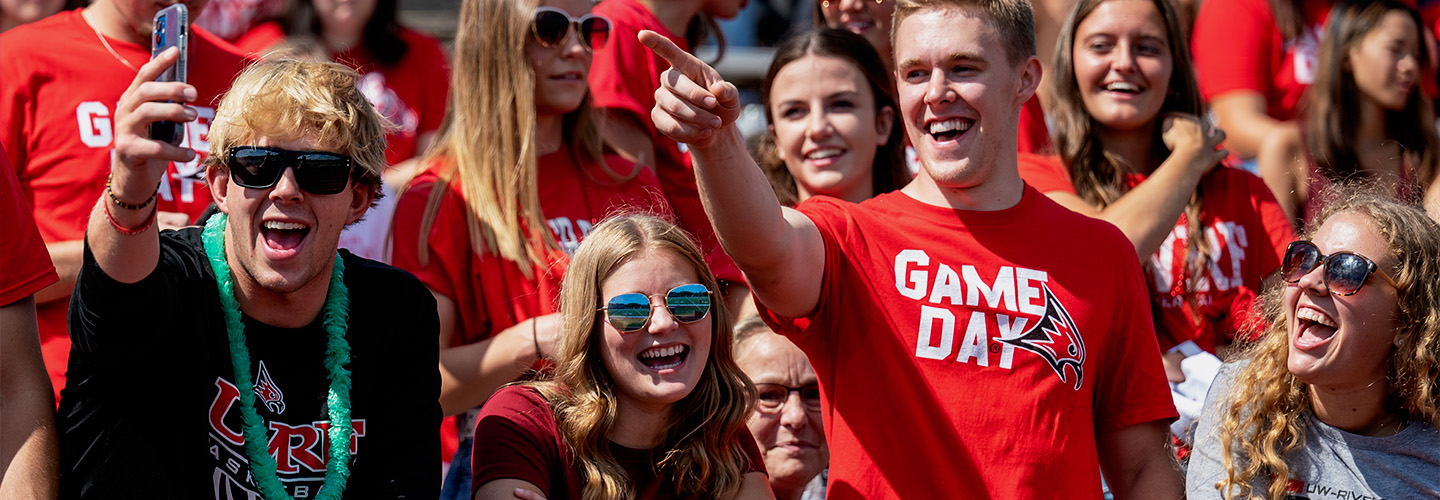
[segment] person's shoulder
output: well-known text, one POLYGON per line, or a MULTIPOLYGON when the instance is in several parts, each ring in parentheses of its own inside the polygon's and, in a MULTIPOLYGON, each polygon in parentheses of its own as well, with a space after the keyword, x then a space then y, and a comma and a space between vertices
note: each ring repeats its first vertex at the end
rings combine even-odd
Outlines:
POLYGON ((1136 255, 1133 246, 1123 232, 1112 224, 1103 220, 1089 217, 1068 209, 1041 193, 1033 187, 1027 186, 1026 196, 1034 196, 1035 207, 1023 223, 1033 230, 1049 235, 1059 240, 1084 241, 1087 248, 1102 252, 1123 251, 1132 257, 1136 255))
POLYGON ((429 52, 434 52, 443 53, 443 48, 440 41, 435 37, 429 34, 407 27, 402 26, 399 30, 399 35, 402 41, 408 44, 412 50, 419 49, 429 52))
POLYGON ((501 387, 482 404, 480 414, 482 419, 486 416, 501 416, 510 417, 521 415, 540 421, 553 420, 552 406, 538 390, 532 386, 520 384, 501 387))
POLYGON ((198 71, 212 72, 233 71, 237 74, 246 66, 257 60, 237 46, 205 30, 197 25, 192 25, 192 33, 195 41, 194 46, 195 54, 191 56, 192 65, 198 71))
POLYGON ((610 20, 612 32, 610 37, 611 41, 616 39, 616 32, 638 33, 640 29, 649 29, 654 30, 658 27, 660 33, 668 36, 669 34, 653 13, 642 4, 634 0, 605 0, 594 6, 593 12, 603 16, 610 20))
POLYGON ((420 281, 410 272, 376 261, 355 255, 345 248, 339 251, 345 266, 346 281, 352 296, 368 296, 373 294, 385 297, 384 303, 391 304, 396 310, 408 311, 413 307, 424 309, 428 303, 428 310, 434 310, 434 298, 420 281))

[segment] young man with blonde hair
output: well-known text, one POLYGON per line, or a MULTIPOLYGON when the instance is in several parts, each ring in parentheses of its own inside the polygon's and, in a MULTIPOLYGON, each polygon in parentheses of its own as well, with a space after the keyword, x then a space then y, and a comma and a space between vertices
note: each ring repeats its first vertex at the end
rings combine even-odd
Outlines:
POLYGON ((652 114, 658 129, 690 146, 703 199, 723 245, 746 274, 767 321, 807 353, 819 378, 831 457, 829 498, 1100 498, 1100 470, 1117 498, 1169 499, 1183 496, 1182 481, 1167 450, 1167 422, 1177 416, 1168 393, 1135 250, 1113 226, 1065 210, 1022 182, 1016 168, 1016 133, 1020 107, 1033 95, 1040 79, 1030 7, 1024 0, 901 0, 896 7, 893 40, 901 120, 922 164, 917 178, 903 189, 856 204, 819 197, 792 210, 780 207, 733 124, 738 112, 737 91, 711 68, 650 33, 640 39, 672 63, 652 114))
POLYGON ((177 58, 173 49, 143 67, 117 106, 111 183, 90 214, 85 255, 71 307, 71 380, 60 408, 62 498, 339 498, 339 492, 386 498, 433 498, 439 493, 434 458, 438 452, 438 385, 435 301, 413 275, 336 249, 341 228, 360 219, 378 197, 384 165, 385 122, 355 86, 358 75, 339 64, 283 60, 258 63, 240 75, 219 105, 210 133, 207 185, 220 211, 200 227, 160 232, 152 193, 168 162, 191 160, 193 151, 149 139, 146 131, 155 121, 193 121, 193 86, 152 81, 177 58))

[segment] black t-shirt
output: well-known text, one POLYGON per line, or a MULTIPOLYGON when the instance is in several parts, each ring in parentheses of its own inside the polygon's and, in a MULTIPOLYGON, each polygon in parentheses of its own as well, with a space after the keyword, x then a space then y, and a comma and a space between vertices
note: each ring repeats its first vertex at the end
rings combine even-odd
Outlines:
MULTIPOLYGON (((87 248, 70 309, 72 347, 68 376, 57 418, 60 433, 62 498, 143 498, 258 499, 245 456, 238 395, 215 279, 204 252, 199 227, 161 232, 161 255, 155 272, 136 284, 121 284, 106 276, 87 248)), ((345 498, 435 498, 438 494, 439 419, 438 326, 434 298, 414 276, 400 270, 341 251, 351 300, 347 339, 351 347, 352 455, 345 498)), ((287 492, 298 499, 314 498, 323 482, 328 451, 326 395, 330 384, 324 365, 326 337, 321 318, 297 330, 273 327, 243 316, 259 415, 266 422, 269 449, 287 492)))

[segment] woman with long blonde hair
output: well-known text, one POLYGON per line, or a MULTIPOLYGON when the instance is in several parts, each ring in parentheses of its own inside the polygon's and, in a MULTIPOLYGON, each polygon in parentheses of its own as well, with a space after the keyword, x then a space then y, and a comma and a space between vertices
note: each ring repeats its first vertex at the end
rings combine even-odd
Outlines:
POLYGON ((560 303, 562 320, 557 367, 551 380, 503 388, 484 404, 476 428, 474 494, 477 499, 532 497, 587 499, 708 498, 772 498, 756 443, 746 427, 746 418, 755 400, 755 388, 734 361, 730 318, 717 294, 717 284, 694 240, 675 226, 654 216, 632 215, 605 220, 580 246, 564 279, 560 303))
MULTIPOLYGON (((437 143, 425 165, 400 198, 394 225, 393 264, 418 276, 435 295, 441 320, 440 348, 441 405, 448 416, 474 409, 499 387, 522 376, 543 354, 555 352, 549 345, 559 324, 554 305, 568 258, 591 227, 616 207, 637 206, 667 211, 653 174, 607 151, 595 123, 586 82, 593 51, 608 40, 609 20, 591 14, 587 0, 467 0, 462 4, 456 42, 450 110, 437 143)), ((461 443, 445 493, 468 495, 468 443, 461 443)), ((473 411, 455 425, 463 441, 468 438, 473 411)))
POLYGON ((1239 362, 1223 367, 1207 400, 1188 472, 1188 490, 1190 499, 1286 499, 1289 495, 1329 491, 1355 498, 1436 498, 1440 492, 1440 322, 1440 229, 1423 211, 1381 195, 1366 193, 1329 204, 1308 238, 1290 244, 1281 273, 1288 286, 1278 287, 1264 297, 1270 328, 1239 362))

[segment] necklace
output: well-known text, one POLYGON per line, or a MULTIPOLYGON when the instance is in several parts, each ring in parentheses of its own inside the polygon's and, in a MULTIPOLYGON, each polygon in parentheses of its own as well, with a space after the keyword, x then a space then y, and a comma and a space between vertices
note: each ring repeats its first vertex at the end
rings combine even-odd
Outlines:
MULTIPOLYGON (((264 426, 254 407, 255 398, 248 351, 238 305, 234 295, 234 284, 224 250, 226 215, 220 212, 209 219, 202 235, 205 251, 216 278, 239 396, 246 456, 249 461, 252 476, 263 497, 270 500, 292 500, 278 479, 276 462, 268 452, 268 442, 264 426)), ((349 302, 348 289, 343 281, 344 265, 337 252, 323 313, 327 344, 324 366, 328 369, 330 385, 327 398, 327 408, 331 426, 328 430, 330 446, 324 483, 315 498, 323 500, 340 499, 349 477, 349 443, 352 435, 350 389, 350 371, 343 366, 350 362, 350 348, 345 337, 348 322, 349 302)))
POLYGON ((129 69, 133 72, 138 73, 138 68, 118 54, 99 31, 98 27, 90 20, 88 11, 82 10, 81 14, 82 18, 92 30, 100 42, 113 58, 129 69))

